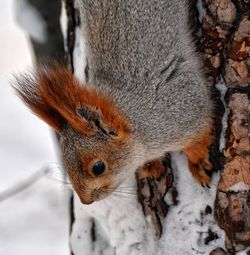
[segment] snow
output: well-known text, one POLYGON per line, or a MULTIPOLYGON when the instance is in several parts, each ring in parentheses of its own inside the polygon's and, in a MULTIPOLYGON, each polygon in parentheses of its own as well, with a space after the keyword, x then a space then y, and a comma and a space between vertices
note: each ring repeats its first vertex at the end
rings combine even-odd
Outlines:
MULTIPOLYGON (((76 27, 75 38, 75 42, 73 56, 74 69, 74 73, 77 78, 83 82, 87 81, 86 80, 85 73, 85 66, 87 65, 86 58, 85 38, 80 26, 78 26, 76 27)), ((75 1, 75 7, 76 9, 79 8, 78 3, 79 2, 75 1)))
POLYGON ((226 91, 227 93, 227 88, 224 83, 225 82, 221 81, 220 82, 216 84, 216 88, 220 93, 221 96, 220 97, 221 101, 223 104, 225 112, 224 112, 222 120, 222 128, 220 140, 220 152, 224 152, 223 151, 226 146, 226 143, 225 138, 228 125, 228 120, 229 110, 226 105, 225 99, 226 91))
MULTIPOLYGON (((217 247, 224 247, 224 234, 215 223, 212 215, 206 215, 201 213, 209 205, 212 209, 214 202, 218 176, 215 177, 211 185, 211 189, 202 188, 200 184, 196 183, 188 170, 185 156, 181 153, 172 153, 173 168, 175 179, 174 183, 179 193, 178 199, 181 202, 176 206, 171 206, 168 214, 163 223, 163 234, 160 240, 156 240, 150 219, 145 219, 143 215, 141 206, 138 204, 136 196, 123 194, 123 198, 114 194, 102 201, 89 205, 82 205, 75 195, 75 212, 76 220, 74 224, 73 231, 71 238, 71 244, 74 254, 81 255, 84 248, 84 255, 96 254, 100 254, 100 246, 104 254, 117 254, 122 255, 133 254, 137 255, 168 254, 172 255, 177 254, 186 254, 190 255, 201 254, 207 254, 217 247), (95 219, 98 235, 93 248, 88 244, 91 236, 91 219, 95 219), (208 227, 218 235, 218 239, 209 243, 209 245, 204 245, 204 238, 206 238, 208 227)), ((133 175, 127 182, 121 186, 127 187, 136 194, 136 185, 133 175)))
POLYGON ((239 192, 245 191, 249 191, 250 189, 250 187, 246 184, 242 182, 240 182, 234 185, 229 188, 230 191, 238 192, 241 191, 239 192))
POLYGON ((64 38, 66 38, 67 34, 67 16, 65 7, 65 3, 66 2, 62 1, 61 13, 60 18, 60 25, 63 35, 64 38))
MULTIPOLYGON (((65 39, 67 35, 67 16, 65 6, 65 2, 63 1, 61 1, 62 6, 61 9, 60 21, 60 25, 64 40, 65 40, 65 39)), ((67 49, 66 40, 64 43, 65 51, 67 51, 67 49)))
POLYGON ((28 34, 31 38, 40 43, 44 43, 45 42, 47 37, 46 30, 46 23, 43 19, 43 18, 37 10, 26 0, 15 0, 15 12, 16 20, 19 26, 21 26, 28 34))
MULTIPOLYGON (((112 194, 107 198, 99 202, 88 205, 81 204, 76 195, 75 198, 75 212, 76 220, 74 224, 73 231, 71 238, 71 243, 73 251, 76 255, 81 254, 84 247, 84 255, 100 254, 100 248, 104 254, 110 255, 115 254, 137 254, 141 250, 153 248, 154 239, 147 239, 147 234, 153 237, 153 230, 151 226, 143 216, 141 208, 138 204, 135 196, 125 195, 119 196, 116 194, 112 194), (97 236, 93 247, 89 246, 91 223, 91 219, 94 218, 97 231, 97 236), (145 242, 151 243, 151 246, 145 246, 145 242)), ((135 190, 135 183, 134 176, 126 181, 122 186, 125 187, 133 187, 135 190)), ((153 250, 151 249, 149 254, 153 254, 153 250)), ((136 190, 133 191, 136 195, 136 190)))
POLYGON ((80 80, 84 82, 86 79, 84 69, 83 67, 85 67, 87 63, 86 64, 86 59, 85 57, 81 58, 78 56, 85 56, 85 49, 83 41, 84 43, 84 38, 81 32, 80 27, 76 27, 75 48, 74 46, 73 58, 74 66, 76 67, 74 71, 75 76, 80 80))
MULTIPOLYGON (((52 137, 52 133, 46 125, 32 114, 14 94, 9 82, 12 79, 11 74, 20 72, 25 70, 27 66, 30 66, 32 57, 28 46, 28 42, 22 31, 18 29, 14 23, 12 13, 13 1, 0 1, 0 30, 1 34, 0 47, 0 96, 1 94, 0 106, 0 194, 24 180, 31 175, 37 172, 44 166, 49 166, 60 173, 57 161, 54 144, 52 137)), ((27 255, 31 254, 42 255, 48 254, 59 255, 69 254, 68 241, 68 194, 65 187, 50 178, 44 177, 33 185, 16 195, 0 202, 0 255, 5 254, 12 255, 17 254, 21 255, 23 254, 27 255)))
POLYGON ((237 253, 237 255, 245 255, 249 254, 250 250, 250 248, 249 248, 245 250, 237 253))
POLYGON ((202 0, 198 0, 196 5, 198 10, 199 15, 198 19, 199 17, 199 22, 202 23, 203 19, 206 15, 206 9, 203 7, 202 0))
POLYGON ((215 199, 218 180, 218 175, 214 174, 212 182, 210 185, 211 189, 203 188, 199 183, 195 182, 189 171, 186 159, 183 153, 172 153, 171 157, 173 162, 172 165, 175 178, 174 184, 179 192, 178 197, 179 202, 178 206, 172 208, 172 209, 167 217, 167 223, 166 228, 171 230, 167 233, 166 240, 173 244, 169 247, 167 247, 168 250, 173 249, 172 252, 178 254, 188 254, 186 251, 193 251, 189 254, 207 254, 217 247, 224 247, 224 233, 215 223, 212 214, 205 215, 204 210, 208 204, 213 210, 213 204, 215 199), (209 243, 209 245, 204 245, 204 238, 208 235, 206 234, 209 228, 218 235, 218 239, 209 243), (178 241, 176 241, 176 237, 178 237, 178 241))

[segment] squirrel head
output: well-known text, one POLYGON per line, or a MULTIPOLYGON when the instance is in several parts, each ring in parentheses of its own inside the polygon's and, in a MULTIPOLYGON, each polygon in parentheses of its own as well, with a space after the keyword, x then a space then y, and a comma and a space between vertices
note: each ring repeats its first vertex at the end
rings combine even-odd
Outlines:
POLYGON ((60 134, 63 159, 64 164, 70 180, 82 203, 88 204, 104 198, 115 189, 127 176, 133 169, 132 165, 136 158, 134 158, 134 145, 135 141, 131 127, 122 113, 108 95, 93 88, 87 87, 83 85, 74 77, 70 71, 63 67, 54 65, 53 67, 43 67, 37 70, 34 74, 24 75, 18 78, 14 87, 21 99, 28 105, 31 110, 60 134))

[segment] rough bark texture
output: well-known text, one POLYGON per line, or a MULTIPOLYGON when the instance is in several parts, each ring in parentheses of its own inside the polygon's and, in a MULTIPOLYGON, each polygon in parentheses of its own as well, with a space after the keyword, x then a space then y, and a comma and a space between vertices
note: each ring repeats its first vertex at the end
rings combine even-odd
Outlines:
POLYGON ((143 210, 145 216, 151 216, 152 222, 154 226, 156 236, 160 239, 162 232, 162 228, 161 219, 167 216, 168 211, 169 207, 164 200, 164 197, 167 192, 171 192, 172 194, 173 202, 174 206, 177 202, 177 193, 176 189, 172 186, 173 184, 173 176, 171 166, 170 154, 167 154, 165 159, 162 161, 162 165, 161 167, 165 169, 165 174, 158 179, 154 179, 144 178, 141 176, 140 171, 136 174, 137 181, 138 191, 137 189, 138 197, 138 201, 141 203, 143 210))
MULTIPOLYGON (((70 0, 63 0, 66 11, 67 19, 67 29, 66 33, 67 33, 66 37, 65 50, 65 61, 68 69, 70 69, 73 73, 74 71, 73 57, 73 53, 75 42, 75 30, 77 25, 76 18, 76 11, 74 7, 74 1, 70 0)), ((70 231, 69 235, 71 235, 72 231, 73 224, 75 220, 74 209, 74 198, 73 191, 70 195, 69 205, 70 217, 70 231)), ((92 228, 92 240, 94 241, 95 237, 94 239, 95 233, 94 228, 92 228)), ((72 250, 70 251, 71 255, 75 255, 74 254, 72 250)), ((92 225, 94 226, 94 221, 92 225)))
POLYGON ((74 6, 74 1, 70 0, 63 0, 65 6, 67 18, 67 26, 66 49, 67 47, 66 54, 66 63, 68 68, 73 72, 74 72, 73 55, 74 48, 75 42, 75 30, 76 28, 79 24, 79 15, 77 15, 77 11, 74 6))
POLYGON ((249 134, 249 123, 250 101, 246 93, 233 92, 228 98, 228 105, 230 112, 228 122, 229 127, 228 134, 227 145, 224 154, 226 158, 226 162, 223 169, 218 187, 217 195, 215 203, 215 217, 220 227, 226 231, 226 246, 229 251, 233 252, 242 250, 250 246, 250 164, 250 157, 249 153, 250 149, 249 134))
MULTIPOLYGON (((250 2, 242 0, 213 0, 203 0, 202 4, 205 10, 205 13, 201 20, 201 28, 202 34, 199 41, 205 60, 205 64, 208 70, 208 74, 215 84, 219 81, 224 81, 227 88, 226 99, 226 106, 229 113, 227 124, 226 148, 224 150, 225 163, 220 177, 215 204, 215 218, 218 224, 226 232, 226 247, 229 252, 234 252, 242 250, 250 246, 250 143, 250 81, 250 2)), ((212 251, 211 254, 225 254, 223 250, 212 251)))

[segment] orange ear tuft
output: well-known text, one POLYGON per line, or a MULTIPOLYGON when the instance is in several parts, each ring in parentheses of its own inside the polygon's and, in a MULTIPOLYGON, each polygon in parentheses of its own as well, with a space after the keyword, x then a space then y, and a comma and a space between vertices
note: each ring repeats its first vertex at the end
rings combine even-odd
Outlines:
POLYGON ((18 87, 16 87, 17 92, 29 107, 44 120, 58 131, 60 131, 65 120, 76 130, 88 136, 92 136, 96 133, 98 128, 105 132, 109 132, 110 135, 115 134, 120 138, 127 134, 129 127, 123 116, 109 97, 93 88, 88 88, 82 85, 76 80, 71 72, 62 66, 55 65, 51 68, 46 68, 39 69, 34 78, 31 76, 25 76, 20 82, 18 79, 18 87))
POLYGON ((32 74, 28 75, 23 75, 20 77, 16 77, 15 82, 13 85, 13 87, 17 93, 17 94, 32 111, 39 117, 58 132, 60 132, 65 121, 56 110, 52 108, 43 101, 39 92, 38 87, 37 81, 35 77, 35 74, 32 74))

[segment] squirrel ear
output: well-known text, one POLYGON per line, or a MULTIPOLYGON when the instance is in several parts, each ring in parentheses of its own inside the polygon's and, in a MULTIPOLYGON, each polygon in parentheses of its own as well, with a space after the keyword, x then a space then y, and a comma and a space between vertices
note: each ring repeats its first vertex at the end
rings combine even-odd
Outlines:
POLYGON ((17 94, 32 111, 39 117, 58 132, 61 132, 62 128, 65 123, 65 119, 54 109, 47 104, 43 99, 40 94, 38 81, 35 77, 35 74, 26 74, 28 75, 23 75, 19 77, 15 77, 15 81, 12 85, 17 94))
POLYGON ((100 110, 96 107, 91 107, 83 105, 80 106, 82 107, 77 108, 77 114, 83 119, 88 122, 89 126, 93 129, 97 131, 99 130, 103 132, 104 134, 115 137, 116 136, 118 136, 117 131, 112 128, 108 125, 107 125, 103 119, 103 117, 100 110))
POLYGON ((25 75, 20 78, 17 78, 14 87, 20 97, 30 108, 36 114, 59 132, 67 124, 77 131, 87 136, 93 136, 100 130, 106 134, 118 138, 122 139, 130 130, 129 126, 126 120, 109 97, 100 92, 95 89, 91 89, 85 86, 78 81, 69 70, 62 66, 55 65, 53 66, 39 68, 35 74, 31 75, 25 75))

